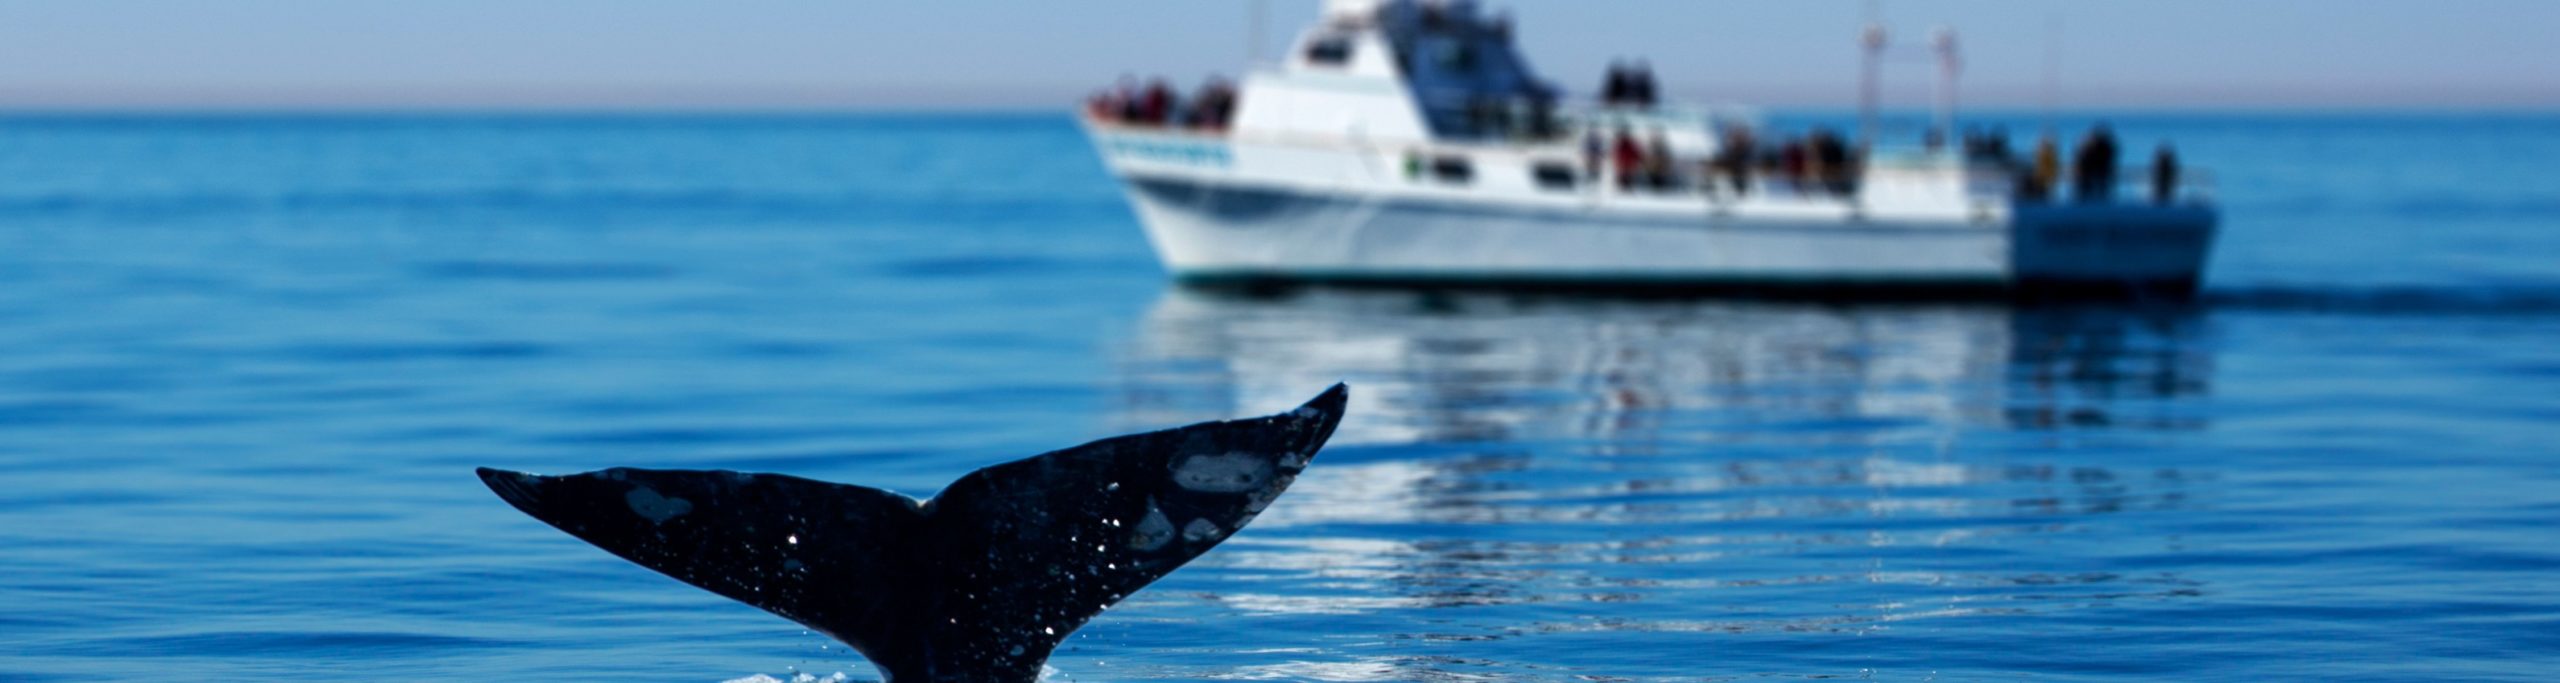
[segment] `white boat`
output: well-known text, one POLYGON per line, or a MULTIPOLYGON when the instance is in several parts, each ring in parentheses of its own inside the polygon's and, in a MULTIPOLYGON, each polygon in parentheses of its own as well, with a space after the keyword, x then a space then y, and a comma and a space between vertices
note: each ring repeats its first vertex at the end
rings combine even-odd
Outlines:
POLYGON ((1953 148, 1850 151, 1831 173, 1762 167, 1762 146, 1728 142, 1757 123, 1744 113, 1645 106, 1563 108, 1515 49, 1508 19, 1487 15, 1465 0, 1327 0, 1323 14, 1278 63, 1255 67, 1221 110, 1185 124, 1168 111, 1097 105, 1084 118, 1091 140, 1120 181, 1165 268, 1182 281, 1285 281, 1849 290, 1887 294, 2151 292, 2182 297, 2196 289, 2220 215, 2201 193, 2134 191, 2117 201, 2111 180, 2080 196, 2022 191, 2021 165, 1953 148), (1620 138, 1642 140, 1649 165, 1640 173, 1616 162, 1620 138))

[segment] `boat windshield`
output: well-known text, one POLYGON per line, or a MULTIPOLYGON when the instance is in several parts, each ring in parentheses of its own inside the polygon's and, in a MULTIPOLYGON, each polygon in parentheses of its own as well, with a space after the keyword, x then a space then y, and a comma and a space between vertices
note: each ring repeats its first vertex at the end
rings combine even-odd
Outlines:
POLYGON ((1553 114, 1558 90, 1539 79, 1515 48, 1507 18, 1481 18, 1470 12, 1425 13, 1418 22, 1390 31, 1396 61, 1423 110, 1435 137, 1454 139, 1556 137, 1563 133, 1553 114))

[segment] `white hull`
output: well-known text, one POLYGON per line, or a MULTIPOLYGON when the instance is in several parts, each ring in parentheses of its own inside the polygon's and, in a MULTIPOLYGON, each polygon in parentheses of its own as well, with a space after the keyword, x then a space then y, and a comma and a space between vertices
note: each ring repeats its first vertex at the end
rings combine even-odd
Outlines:
MULTIPOLYGON (((1896 194, 1872 190, 1852 199, 1763 192, 1728 195, 1626 193, 1605 185, 1558 193, 1494 186, 1489 177, 1459 189, 1407 182, 1396 153, 1336 151, 1305 145, 1260 145, 1196 136, 1097 130, 1096 134, 1164 265, 1179 278, 1405 282, 1562 283, 1653 286, 1932 287, 1999 290, 2045 287, 2191 292, 2213 239, 2215 212, 2201 206, 2019 204, 1957 192, 1896 194)), ((1498 160, 1477 166, 1488 176, 1505 168, 1498 160)))

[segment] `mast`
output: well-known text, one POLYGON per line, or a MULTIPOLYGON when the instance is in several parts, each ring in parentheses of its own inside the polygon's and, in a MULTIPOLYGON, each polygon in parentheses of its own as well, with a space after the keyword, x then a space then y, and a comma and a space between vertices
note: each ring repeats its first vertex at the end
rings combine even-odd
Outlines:
POLYGON ((1886 28, 1880 23, 1870 22, 1864 29, 1861 40, 1864 51, 1860 89, 1861 138, 1870 146, 1878 139, 1879 128, 1880 88, 1881 68, 1885 50, 1889 44, 1889 36, 1886 28))
POLYGON ((2044 125, 2049 134, 2055 127, 2055 117, 2058 104, 2058 92, 2061 64, 2062 34, 2064 27, 2061 15, 2057 12, 2049 12, 2047 19, 2042 91, 2042 98, 2044 125))
POLYGON ((1953 28, 1941 26, 1934 33, 1932 43, 1939 61, 1940 72, 1935 91, 1936 119, 1935 124, 1940 140, 1953 138, 1955 112, 1958 105, 1958 82, 1962 68, 1962 61, 1957 34, 1953 28))
POLYGON ((1880 16, 1880 0, 1869 0, 1865 5, 1865 21, 1860 40, 1863 51, 1859 96, 1860 102, 1860 136, 1864 145, 1873 146, 1879 133, 1880 82, 1882 61, 1889 42, 1889 36, 1880 16))
POLYGON ((1250 69, 1264 63, 1267 58, 1265 43, 1268 33, 1268 0, 1252 0, 1249 9, 1246 42, 1249 52, 1247 64, 1250 69))

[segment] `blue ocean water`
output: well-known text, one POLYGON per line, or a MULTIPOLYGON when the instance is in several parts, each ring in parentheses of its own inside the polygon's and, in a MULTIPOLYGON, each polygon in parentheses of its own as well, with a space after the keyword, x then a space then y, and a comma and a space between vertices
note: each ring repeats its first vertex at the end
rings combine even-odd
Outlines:
POLYGON ((1249 531, 1078 632, 1053 661, 1056 680, 1633 681, 1841 678, 1892 680, 2546 680, 2560 658, 2560 179, 2560 116, 2519 114, 2129 114, 2113 118, 2134 151, 2166 138, 2214 175, 2229 221, 2201 303, 2191 306, 1861 305, 1330 290, 1251 297, 1168 286, 1100 163, 1063 116, 16 116, 0 118, 0 680, 723 680, 876 674, 856 656, 794 625, 631 566, 514 512, 479 486, 474 465, 566 472, 622 465, 766 470, 928 494, 973 468, 1121 432, 1284 409, 1339 379, 1355 385, 1354 414, 1308 476, 1249 531))

